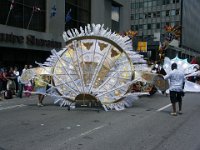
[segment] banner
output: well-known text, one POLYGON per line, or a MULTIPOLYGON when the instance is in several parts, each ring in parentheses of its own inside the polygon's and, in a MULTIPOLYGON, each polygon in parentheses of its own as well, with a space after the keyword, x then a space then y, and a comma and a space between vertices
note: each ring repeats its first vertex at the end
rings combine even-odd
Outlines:
POLYGON ((147 42, 138 42, 138 45, 137 50, 141 52, 147 52, 147 42))

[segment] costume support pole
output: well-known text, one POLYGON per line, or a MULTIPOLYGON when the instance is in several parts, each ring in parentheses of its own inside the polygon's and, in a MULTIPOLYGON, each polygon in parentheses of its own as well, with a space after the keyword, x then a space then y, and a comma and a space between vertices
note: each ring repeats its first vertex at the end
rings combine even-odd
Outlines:
POLYGON ((34 10, 32 10, 32 12, 29 22, 27 26, 27 28, 28 30, 30 25, 34 12, 34 10))
POLYGON ((10 9, 8 13, 5 25, 7 25, 9 19, 10 13, 12 9, 10 9))

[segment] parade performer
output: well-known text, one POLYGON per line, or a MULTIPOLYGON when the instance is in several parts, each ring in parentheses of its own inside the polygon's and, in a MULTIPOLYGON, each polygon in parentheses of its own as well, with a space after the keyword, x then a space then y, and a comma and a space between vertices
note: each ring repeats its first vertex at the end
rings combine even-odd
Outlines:
MULTIPOLYGON (((192 82, 189 80, 187 79, 192 76, 198 77, 198 70, 195 68, 199 68, 199 65, 197 64, 192 64, 188 63, 187 59, 181 59, 176 56, 175 58, 171 59, 170 60, 167 56, 166 58, 165 56, 164 63, 163 67, 167 73, 171 72, 171 68, 170 66, 174 63, 175 63, 179 66, 177 67, 179 71, 183 72, 184 75, 186 79, 185 81, 184 92, 200 92, 200 85, 196 83, 192 82)), ((170 90, 167 90, 167 94, 168 92, 170 90)))
POLYGON ((183 91, 185 83, 185 78, 183 72, 182 72, 178 70, 177 69, 177 64, 175 63, 174 62, 171 66, 172 72, 171 72, 165 76, 164 75, 164 79, 168 80, 169 78, 170 84, 170 89, 169 87, 170 93, 170 98, 172 105, 173 112, 171 112, 171 115, 175 116, 177 115, 176 108, 176 104, 178 101, 179 110, 179 114, 182 114, 182 101, 183 91))
POLYGON ((49 81, 49 76, 45 75, 39 75, 35 77, 34 81, 34 85, 35 93, 39 94, 38 95, 38 104, 36 104, 40 107, 44 106, 43 102, 47 87, 47 85, 49 81))

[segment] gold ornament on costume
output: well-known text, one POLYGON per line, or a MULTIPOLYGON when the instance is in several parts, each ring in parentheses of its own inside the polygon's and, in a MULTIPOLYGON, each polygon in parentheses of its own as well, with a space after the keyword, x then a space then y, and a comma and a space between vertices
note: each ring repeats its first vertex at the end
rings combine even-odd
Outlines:
POLYGON ((90 50, 90 49, 93 44, 92 42, 86 42, 88 43, 83 43, 83 45, 88 49, 86 50, 90 50))
POLYGON ((114 57, 119 55, 119 53, 113 49, 111 51, 111 57, 114 57))
POLYGON ((109 44, 102 43, 100 42, 98 43, 101 51, 105 49, 108 45, 109 44))

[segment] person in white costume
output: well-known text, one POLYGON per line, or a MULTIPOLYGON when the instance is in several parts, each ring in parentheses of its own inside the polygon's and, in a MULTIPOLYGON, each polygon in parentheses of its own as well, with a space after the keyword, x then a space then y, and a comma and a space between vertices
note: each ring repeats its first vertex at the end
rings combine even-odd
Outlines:
POLYGON ((177 64, 175 63, 174 62, 171 66, 172 71, 168 74, 164 76, 164 79, 168 80, 169 78, 170 84, 169 90, 170 92, 170 98, 172 105, 173 112, 172 110, 171 115, 175 116, 177 115, 176 108, 176 104, 178 101, 179 110, 179 114, 182 114, 182 101, 183 91, 185 83, 185 78, 183 72, 182 72, 178 70, 177 69, 177 64))

